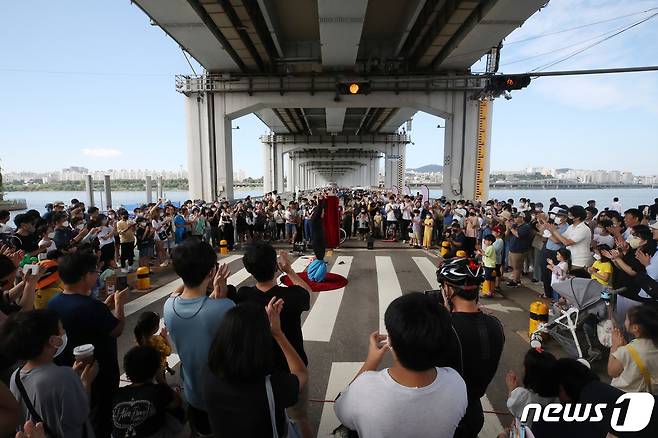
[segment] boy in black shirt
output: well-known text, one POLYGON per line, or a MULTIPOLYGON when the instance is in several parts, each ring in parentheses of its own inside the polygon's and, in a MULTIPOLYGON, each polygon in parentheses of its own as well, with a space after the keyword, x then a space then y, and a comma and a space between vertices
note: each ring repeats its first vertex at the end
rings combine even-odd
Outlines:
POLYGON ((166 384, 155 383, 155 378, 161 368, 160 353, 152 347, 146 346, 137 346, 128 351, 124 358, 124 367, 127 377, 131 380, 131 385, 119 389, 114 399, 112 414, 113 429, 112 438, 135 437, 149 437, 166 431, 173 436, 182 431, 182 423, 184 416, 180 396, 166 384))
MULTIPOLYGON (((248 247, 243 259, 244 266, 247 270, 256 280, 256 287, 242 287, 235 292, 229 288, 228 297, 238 304, 245 302, 254 302, 265 308, 273 297, 284 299, 284 306, 281 315, 281 328, 286 337, 302 359, 305 365, 308 365, 308 359, 304 350, 303 339, 301 327, 301 313, 310 309, 310 287, 293 270, 285 252, 280 250, 278 261, 276 251, 269 243, 257 242, 248 247), (294 286, 286 287, 277 285, 277 278, 279 270, 288 275, 294 286)), ((298 424, 304 438, 310 438, 312 433, 308 415, 308 384, 300 395, 298 403, 287 410, 289 417, 298 424)), ((276 344, 274 350, 274 369, 289 372, 288 366, 282 351, 276 344)))

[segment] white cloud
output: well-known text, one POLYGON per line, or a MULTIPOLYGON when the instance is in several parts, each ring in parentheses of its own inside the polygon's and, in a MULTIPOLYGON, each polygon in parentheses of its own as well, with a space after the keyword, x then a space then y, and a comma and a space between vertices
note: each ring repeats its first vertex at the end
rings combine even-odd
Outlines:
POLYGON ((81 151, 83 155, 93 157, 114 157, 119 156, 123 154, 123 152, 117 149, 107 148, 82 148, 81 151))

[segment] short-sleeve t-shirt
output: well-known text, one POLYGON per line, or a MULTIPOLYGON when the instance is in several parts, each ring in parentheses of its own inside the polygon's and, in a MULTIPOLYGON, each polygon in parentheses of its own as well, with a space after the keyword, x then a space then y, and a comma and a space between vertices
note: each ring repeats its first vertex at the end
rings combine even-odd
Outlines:
POLYGON ((174 400, 174 392, 168 385, 149 383, 141 385, 132 385, 120 388, 114 398, 112 412, 113 438, 121 438, 133 436, 144 437, 154 435, 163 427, 165 420, 166 407, 174 400))
POLYGON ((532 229, 530 225, 526 223, 524 223, 517 227, 516 230, 518 234, 518 237, 511 233, 510 232, 509 239, 509 248, 510 252, 517 253, 521 253, 525 252, 529 250, 531 246, 533 237, 532 233, 532 229))
POLYGON ((15 243, 17 250, 22 250, 26 253, 34 251, 38 249, 38 243, 40 239, 35 233, 31 233, 27 235, 14 234, 16 239, 12 239, 15 243))
MULTIPOLYGON (((265 438, 273 436, 268 402, 264 377, 254 382, 245 382, 231 383, 209 372, 205 380, 205 396, 209 406, 208 411, 211 427, 215 437, 265 438)), ((270 376, 275 405, 275 416, 277 425, 278 437, 286 436, 287 423, 284 409, 294 405, 298 401, 299 387, 299 381, 295 375, 287 373, 276 373, 270 376)))
POLYGON ((220 324, 226 312, 235 305, 230 299, 211 299, 205 296, 191 299, 184 299, 177 296, 168 298, 164 307, 164 319, 171 339, 176 348, 182 364, 181 370, 184 392, 187 401, 194 407, 201 410, 206 410, 206 405, 203 395, 204 382, 203 377, 208 368, 208 352, 220 324))
POLYGON ((70 366, 74 363, 73 351, 74 347, 85 344, 94 344, 94 356, 99 366, 99 373, 93 384, 93 390, 113 388, 118 387, 119 371, 117 356, 117 340, 110 333, 115 329, 119 322, 104 303, 90 296, 66 293, 63 292, 51 299, 48 303, 48 309, 54 310, 59 317, 67 334, 68 340, 66 348, 55 360, 57 364, 70 366))
MULTIPOLYGON (((58 366, 51 363, 26 371, 21 370, 21 381, 30 400, 48 428, 60 437, 73 438, 88 436, 85 431, 89 431, 88 419, 90 410, 89 405, 89 400, 79 377, 75 371, 69 366, 58 366)), ((22 413, 21 425, 29 418, 34 421, 22 399, 20 392, 15 382, 16 374, 20 370, 16 370, 11 377, 10 389, 15 398, 20 402, 22 413)))
POLYGON ((437 376, 430 385, 419 388, 413 388, 400 385, 390 375, 388 369, 364 372, 341 393, 334 406, 335 413, 342 424, 351 429, 356 430, 361 438, 392 438, 407 437, 422 438, 451 437, 465 412, 468 404, 465 381, 453 368, 436 368, 437 376))
POLYGON ((499 238, 494 241, 492 245, 495 251, 496 257, 496 264, 498 265, 502 264, 504 252, 504 240, 500 238, 499 238))
MULTIPOLYGON (((262 292, 255 287, 240 287, 235 295, 229 293, 229 298, 233 299, 236 304, 247 302, 253 302, 265 307, 273 297, 282 298, 285 304, 281 314, 281 325, 283 333, 300 356, 304 363, 308 365, 308 359, 304 349, 302 332, 301 327, 301 313, 310 309, 310 295, 306 290, 299 286, 294 285, 289 287, 281 286, 275 286, 266 292, 262 292)), ((274 350, 275 370, 289 372, 286 359, 280 348, 275 343, 274 350)))
POLYGON ((602 280, 597 276, 593 274, 591 276, 592 279, 605 286, 606 286, 612 283, 612 279, 613 267, 611 262, 604 262, 597 260, 592 264, 592 268, 596 269, 601 274, 610 274, 607 281, 602 280))
MULTIPOLYGON (((624 391, 629 392, 647 392, 648 388, 638 367, 632 358, 627 346, 621 346, 611 355, 622 364, 624 368, 622 372, 619 376, 612 379, 611 385, 624 391)), ((638 338, 630 342, 629 345, 634 347, 642 360, 648 372, 651 376, 652 386, 654 392, 658 392, 658 349, 651 339, 638 338)))
POLYGON ((495 268, 496 262, 496 252, 494 247, 493 244, 487 246, 484 252, 483 259, 484 266, 488 268, 495 268))
POLYGON ((577 225, 570 225, 563 234, 565 238, 574 242, 574 244, 567 247, 571 252, 572 265, 579 267, 589 266, 592 260, 592 254, 590 247, 592 236, 591 229, 583 222, 577 225))

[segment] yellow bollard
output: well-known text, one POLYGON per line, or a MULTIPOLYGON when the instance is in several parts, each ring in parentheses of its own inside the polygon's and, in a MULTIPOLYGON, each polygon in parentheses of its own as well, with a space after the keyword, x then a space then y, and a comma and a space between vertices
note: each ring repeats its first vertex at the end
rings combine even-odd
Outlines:
POLYGON ((448 253, 450 249, 450 243, 447 241, 443 241, 441 244, 440 255, 441 257, 445 257, 448 253))
POLYGON ((220 254, 224 255, 227 254, 228 254, 229 250, 228 251, 227 241, 225 240, 221 240, 220 243, 220 254))
POLYGON ((548 305, 540 301, 536 301, 530 304, 529 323, 529 327, 528 331, 530 337, 534 331, 536 331, 540 324, 548 321, 548 312, 549 310, 548 305))
POLYGON ((137 290, 148 290, 150 287, 150 271, 148 267, 139 267, 137 270, 137 290))

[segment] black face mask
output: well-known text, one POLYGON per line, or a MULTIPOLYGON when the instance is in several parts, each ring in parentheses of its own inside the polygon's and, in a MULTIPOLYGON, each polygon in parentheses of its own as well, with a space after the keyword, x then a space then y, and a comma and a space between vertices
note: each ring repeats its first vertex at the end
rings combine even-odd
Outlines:
POLYGON ((574 220, 569 218, 567 220, 567 224, 572 225, 574 222, 574 220))

